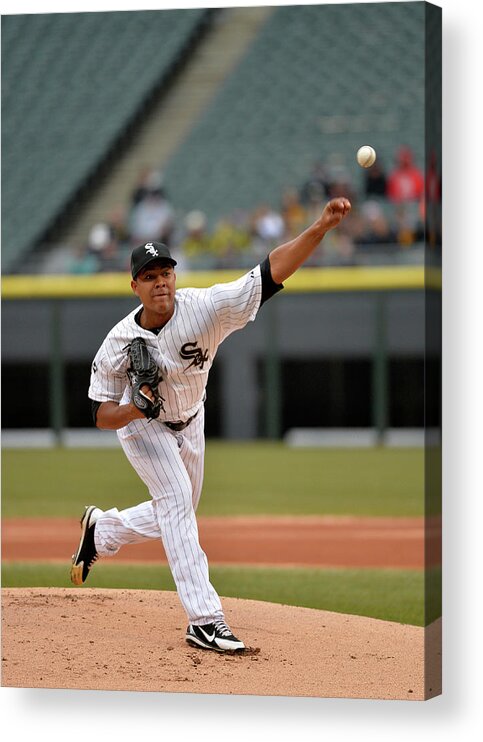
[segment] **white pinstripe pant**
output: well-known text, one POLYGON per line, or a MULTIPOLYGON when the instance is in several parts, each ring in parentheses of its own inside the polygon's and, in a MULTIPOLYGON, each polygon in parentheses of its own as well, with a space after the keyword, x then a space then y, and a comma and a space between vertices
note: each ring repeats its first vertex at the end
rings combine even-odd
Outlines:
POLYGON ((116 508, 106 511, 97 521, 95 531, 95 545, 100 556, 113 556, 123 545, 143 542, 148 539, 161 539, 164 547, 181 602, 188 616, 189 622, 198 625, 207 623, 224 616, 220 600, 210 581, 207 558, 200 545, 195 513, 201 494, 204 464, 204 407, 182 433, 175 433, 161 423, 137 420, 117 432, 119 440, 130 463, 147 486, 152 499, 121 511, 116 508))

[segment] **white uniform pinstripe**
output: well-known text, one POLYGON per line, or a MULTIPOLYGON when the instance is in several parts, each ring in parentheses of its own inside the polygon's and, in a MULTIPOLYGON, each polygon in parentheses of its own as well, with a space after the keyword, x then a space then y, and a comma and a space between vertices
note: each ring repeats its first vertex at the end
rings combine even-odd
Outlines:
POLYGON ((161 537, 181 602, 192 624, 205 624, 223 616, 220 600, 209 579, 207 558, 200 547, 195 512, 201 495, 204 461, 204 396, 210 368, 219 345, 230 333, 254 320, 260 305, 262 292, 260 266, 233 282, 216 285, 208 289, 181 289, 176 292, 174 315, 157 335, 140 327, 135 320, 139 306, 111 330, 95 357, 92 370, 89 397, 97 402, 112 401, 126 404, 130 399, 130 389, 128 381, 126 345, 136 336, 144 338, 163 375, 159 390, 164 402, 159 419, 149 422, 145 419, 133 421, 118 431, 118 438, 129 461, 148 488, 152 499, 139 505, 120 511, 114 508, 107 511, 96 521, 95 544, 100 556, 113 555, 125 544, 161 537), (197 415, 182 432, 173 432, 163 421, 185 421, 197 415))

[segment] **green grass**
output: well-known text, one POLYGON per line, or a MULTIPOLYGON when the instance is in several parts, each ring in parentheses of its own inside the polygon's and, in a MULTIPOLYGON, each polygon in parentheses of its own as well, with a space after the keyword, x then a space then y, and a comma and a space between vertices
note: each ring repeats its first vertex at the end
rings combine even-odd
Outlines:
MULTIPOLYGON (((309 514, 415 516, 424 513, 424 452, 420 449, 291 449, 280 443, 229 443, 212 441, 207 446, 204 490, 199 510, 200 515, 274 514, 305 515, 309 514)), ((117 449, 51 449, 45 450, 7 450, 3 452, 2 479, 2 513, 3 517, 24 516, 77 516, 84 504, 93 502, 102 508, 131 506, 150 497, 145 487, 129 464, 122 451, 117 449)))
MULTIPOLYGON (((440 615, 440 592, 436 594, 425 620, 424 611, 424 573, 419 571, 387 569, 331 569, 244 567, 212 567, 210 571, 212 581, 219 593, 224 596, 267 601, 371 617, 397 622, 421 626, 430 622, 440 615)), ((99 563, 89 576, 89 587, 135 589, 175 590, 168 567, 159 565, 120 565, 99 563)), ((18 563, 3 563, 2 572, 2 587, 72 587, 69 578, 69 565, 18 563)), ((440 579, 435 579, 435 586, 440 585, 440 579)))
MULTIPOLYGON (((205 483, 199 514, 206 515, 277 514, 307 515, 314 514, 411 516, 424 514, 424 452, 419 449, 288 449, 281 443, 225 443, 210 441, 207 446, 205 483)), ((425 619, 424 584, 425 576, 422 571, 379 569, 320 569, 213 566, 210 571, 215 586, 222 595, 303 606, 417 625, 428 623, 439 615, 441 600, 439 571, 429 574, 431 599, 425 619)), ((148 498, 148 493, 121 451, 110 449, 55 449, 43 450, 4 451, 2 470, 2 517, 42 516, 77 517, 84 504, 94 502, 102 508, 130 506, 148 498)), ((175 590, 168 567, 156 565, 119 565, 102 561, 93 572, 88 582, 91 587, 175 590)), ((2 570, 3 586, 70 586, 68 565, 51 564, 5 563, 2 570)), ((439 505, 437 501, 431 510, 438 513, 439 505)))

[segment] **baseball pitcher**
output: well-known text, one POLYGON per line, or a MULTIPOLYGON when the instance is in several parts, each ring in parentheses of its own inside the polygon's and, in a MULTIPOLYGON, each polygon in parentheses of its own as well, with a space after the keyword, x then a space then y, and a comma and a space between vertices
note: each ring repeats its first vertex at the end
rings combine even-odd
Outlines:
POLYGON ((219 596, 210 581, 207 558, 200 545, 195 514, 202 491, 205 444, 204 433, 204 401, 209 372, 219 345, 229 334, 254 320, 262 304, 283 288, 283 282, 297 270, 317 247, 327 231, 337 226, 352 208, 345 197, 329 201, 318 219, 296 238, 273 249, 263 262, 235 281, 214 285, 207 289, 176 289, 175 261, 163 243, 151 242, 135 248, 131 255, 132 290, 141 303, 109 332, 93 360, 89 392, 95 423, 101 429, 115 430, 126 456, 148 489, 151 498, 140 504, 120 511, 116 508, 103 511, 93 505, 86 508, 81 520, 81 535, 78 548, 72 559, 71 580, 76 585, 83 584, 97 558, 115 555, 123 545, 161 538, 180 599, 188 618, 186 641, 191 645, 220 652, 244 650, 245 644, 234 636, 226 622, 219 596))

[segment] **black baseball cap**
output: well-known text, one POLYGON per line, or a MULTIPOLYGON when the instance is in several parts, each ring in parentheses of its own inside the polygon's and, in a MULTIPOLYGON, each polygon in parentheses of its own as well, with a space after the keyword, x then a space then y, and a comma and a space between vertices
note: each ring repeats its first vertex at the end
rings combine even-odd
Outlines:
POLYGON ((146 266, 153 261, 158 260, 162 260, 169 263, 174 267, 177 263, 171 256, 168 248, 165 244, 158 242, 149 242, 135 248, 132 253, 131 258, 131 271, 133 279, 135 279, 137 274, 146 266))

